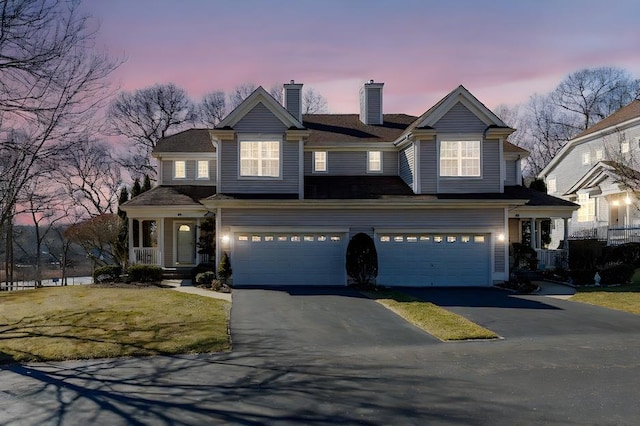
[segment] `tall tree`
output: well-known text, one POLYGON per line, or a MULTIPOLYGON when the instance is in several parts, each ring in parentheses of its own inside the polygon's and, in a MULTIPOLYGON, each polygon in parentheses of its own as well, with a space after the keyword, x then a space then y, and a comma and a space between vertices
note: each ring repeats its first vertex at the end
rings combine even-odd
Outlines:
POLYGON ((255 91, 257 87, 254 83, 244 83, 237 86, 229 93, 229 105, 231 110, 235 109, 238 106, 250 95, 255 91))
POLYGON ((205 94, 202 98, 198 107, 199 117, 200 121, 207 127, 214 127, 223 119, 226 114, 226 94, 222 91, 214 91, 205 94))
POLYGON ((303 91, 302 105, 304 114, 315 114, 328 113, 328 104, 326 99, 318 92, 314 88, 309 88, 303 91))
POLYGON ((158 141, 164 137, 183 129, 196 120, 196 111, 195 106, 184 89, 178 87, 172 83, 167 84, 159 84, 132 92, 120 92, 110 104, 108 115, 108 122, 112 134, 125 137, 135 144, 122 159, 122 165, 128 169, 135 177, 146 173, 155 176, 156 172, 155 168, 151 161, 151 152, 155 147, 158 141))

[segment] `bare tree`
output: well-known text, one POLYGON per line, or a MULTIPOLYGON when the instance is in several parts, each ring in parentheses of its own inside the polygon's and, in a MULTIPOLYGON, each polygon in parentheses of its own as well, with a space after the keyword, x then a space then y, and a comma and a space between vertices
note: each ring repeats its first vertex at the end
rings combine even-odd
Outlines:
POLYGON ((250 95, 255 91, 257 87, 254 83, 244 83, 235 87, 229 95, 229 104, 231 111, 237 107, 250 95))
POLYGON ((95 266, 107 264, 112 260, 116 258, 113 251, 118 242, 118 236, 121 226, 121 218, 115 214, 103 214, 72 225, 67 228, 64 233, 65 238, 80 245, 92 260, 95 266))
POLYGON ((226 114, 226 94, 222 91, 214 91, 205 94, 198 106, 199 119, 206 127, 214 127, 223 119, 226 114))
POLYGON ((328 104, 326 99, 318 92, 314 88, 309 88, 305 90, 304 89, 302 102, 304 114, 319 114, 328 112, 328 104))
POLYGON ((551 94, 551 98, 554 104, 564 110, 578 116, 581 120, 571 121, 564 124, 574 126, 574 133, 584 130, 603 119, 640 96, 640 80, 634 80, 626 70, 614 67, 600 67, 589 69, 582 69, 567 76, 556 88, 551 94))
POLYGON ((278 103, 283 104, 283 85, 278 83, 275 83, 270 87, 269 92, 270 94, 278 103))
POLYGON ((122 160, 122 165, 131 171, 133 175, 149 174, 155 176, 156 171, 151 162, 150 154, 159 140, 171 133, 176 132, 193 123, 196 116, 195 106, 183 89, 172 83, 167 84, 159 84, 132 92, 120 92, 112 102, 109 108, 108 119, 110 129, 113 134, 125 137, 136 144, 122 160))

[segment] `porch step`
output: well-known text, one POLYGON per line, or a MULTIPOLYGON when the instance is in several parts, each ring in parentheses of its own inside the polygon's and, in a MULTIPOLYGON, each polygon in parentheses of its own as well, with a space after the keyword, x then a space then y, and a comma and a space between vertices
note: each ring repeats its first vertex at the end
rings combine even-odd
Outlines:
POLYGON ((193 268, 189 267, 189 268, 168 268, 163 269, 162 279, 190 279, 193 268))

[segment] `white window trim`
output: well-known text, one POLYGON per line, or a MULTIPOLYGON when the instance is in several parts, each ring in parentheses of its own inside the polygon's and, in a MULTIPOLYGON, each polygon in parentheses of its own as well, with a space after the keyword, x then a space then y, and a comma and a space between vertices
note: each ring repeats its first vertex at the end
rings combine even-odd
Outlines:
POLYGON ((382 173, 383 171, 383 151, 381 150, 374 150, 370 151, 367 151, 367 155, 366 159, 367 165, 367 173, 382 173), (371 154, 374 153, 378 153, 379 155, 379 164, 380 162, 379 170, 373 170, 371 167, 371 154))
POLYGON ((630 145, 628 141, 622 141, 620 146, 620 150, 621 154, 625 154, 629 152, 630 150, 630 145))
POLYGON ((237 172, 239 180, 283 180, 283 143, 281 135, 259 135, 255 136, 247 135, 242 137, 238 138, 237 149, 237 172), (241 148, 242 142, 277 142, 279 147, 279 153, 278 176, 242 175, 241 164, 241 148))
POLYGON ((582 153, 582 164, 585 165, 590 165, 591 163, 591 158, 590 151, 587 151, 582 153))
POLYGON ((590 197, 588 193, 584 193, 582 194, 578 194, 578 203, 580 207, 577 211, 577 222, 582 223, 591 222, 595 220, 595 215, 596 211, 595 207, 595 198, 590 197))
POLYGON ((313 172, 316 173, 328 173, 328 152, 326 151, 313 151, 312 154, 313 172), (317 168, 317 163, 316 154, 324 154, 324 169, 321 169, 317 168))
POLYGON ((196 179, 201 180, 209 180, 210 178, 210 161, 208 160, 197 160, 196 163, 196 179), (200 173, 200 164, 202 163, 206 163, 206 176, 201 176, 200 173))
POLYGON ((182 180, 187 178, 187 171, 186 160, 174 160, 173 163, 173 179, 176 180, 182 180), (183 165, 184 176, 178 176, 177 172, 178 170, 177 164, 180 163, 183 165))
MULTIPOLYGON (((438 179, 482 179, 483 175, 483 143, 481 139, 469 138, 463 139, 444 139, 438 141, 437 152, 438 157, 437 161, 438 173, 438 179), (479 149, 478 165, 479 169, 479 175, 442 175, 442 169, 441 165, 442 157, 441 159, 442 143, 445 142, 477 142, 479 149)), ((460 157, 458 157, 458 168, 461 172, 461 166, 460 157)), ((458 150, 460 153, 460 148, 458 150)))
POLYGON ((604 154, 603 149, 597 149, 595 152, 595 160, 598 161, 602 161, 604 157, 604 154))

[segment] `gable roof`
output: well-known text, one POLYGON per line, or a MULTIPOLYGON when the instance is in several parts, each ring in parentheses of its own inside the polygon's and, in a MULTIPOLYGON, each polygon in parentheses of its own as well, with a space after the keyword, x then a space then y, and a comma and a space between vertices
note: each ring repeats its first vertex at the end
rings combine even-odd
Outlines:
POLYGON ((153 153, 158 153, 195 152, 216 152, 216 149, 213 143, 208 129, 189 129, 166 137, 159 140, 154 148, 153 153))
POLYGON ((212 196, 216 193, 216 186, 210 186, 178 185, 180 186, 158 186, 142 193, 123 204, 124 210, 128 207, 159 206, 201 206, 199 200, 212 196))
POLYGON ((219 129, 225 129, 232 128, 236 124, 250 111, 256 106, 261 103, 277 118, 288 128, 292 128, 303 129, 303 125, 287 110, 277 101, 261 86, 258 87, 241 103, 214 128, 219 129))
POLYGON ((383 123, 380 125, 367 125, 362 122, 358 114, 305 114, 303 117, 303 123, 305 127, 311 131, 307 141, 311 143, 324 142, 390 142, 394 140, 412 123, 416 120, 415 116, 404 114, 383 114, 383 123))

